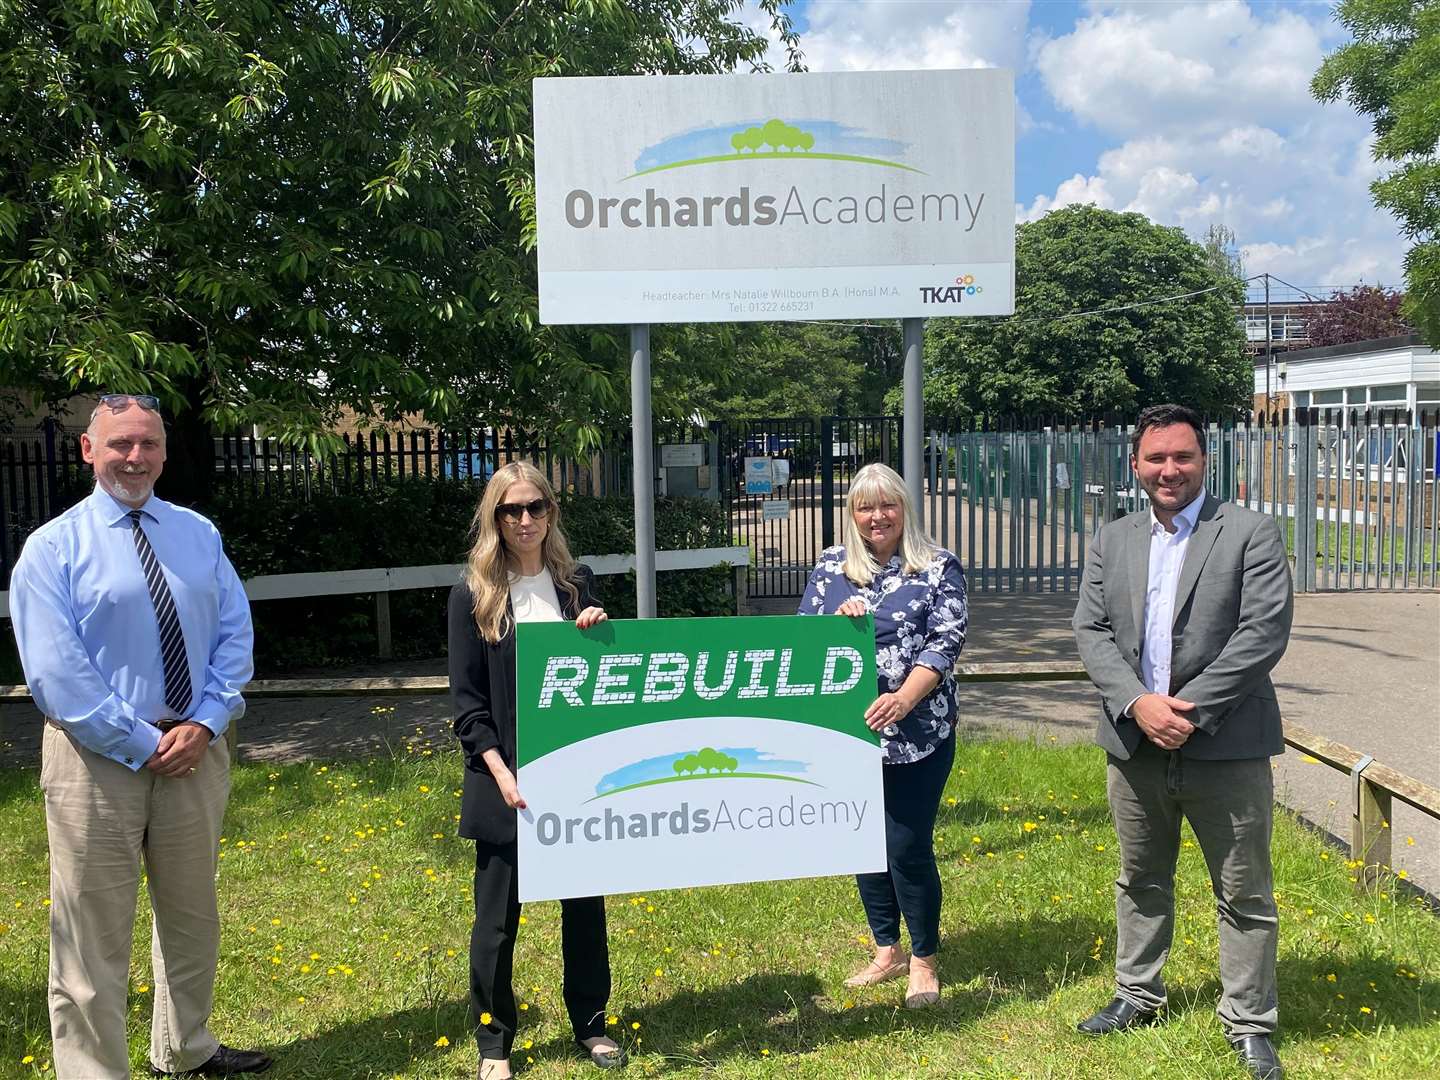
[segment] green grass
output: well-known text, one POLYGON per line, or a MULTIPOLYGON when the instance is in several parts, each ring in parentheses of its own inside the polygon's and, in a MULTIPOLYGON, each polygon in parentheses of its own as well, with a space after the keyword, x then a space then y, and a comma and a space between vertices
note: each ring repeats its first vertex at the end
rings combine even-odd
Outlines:
MULTIPOLYGON (((1118 850, 1104 799, 1102 754, 1093 748, 991 742, 962 744, 940 816, 938 843, 945 889, 942 1005, 918 1014, 899 1008, 904 983, 850 992, 841 980, 868 957, 866 931, 852 880, 837 878, 613 897, 609 902, 616 1036, 633 1048, 630 1076, 1111 1078, 1115 1076, 1240 1077, 1212 1011, 1217 997, 1215 911, 1199 851, 1187 844, 1178 875, 1178 936, 1168 969, 1173 1017, 1164 1027, 1104 1040, 1082 1039, 1072 1024, 1110 997, 1114 938, 1112 892, 1118 850)), ((473 1077, 476 1051, 466 1032, 465 997, 472 847, 453 835, 460 769, 454 752, 418 742, 390 757, 362 762, 238 768, 224 836, 220 887, 224 932, 214 1027, 225 1042, 272 1048, 277 1078, 473 1077)), ((1344 856, 1284 816, 1276 823, 1275 860, 1282 919, 1279 967, 1284 1059, 1292 1075, 1413 1078, 1440 1074, 1440 920, 1389 884, 1370 896, 1355 896, 1344 856)), ((34 770, 0 770, 0 1016, 0 1076, 39 1076, 50 1060, 46 1011, 46 862, 43 814, 34 770)), ((517 987, 526 1006, 515 1062, 530 1077, 595 1075, 571 1054, 560 993, 558 904, 529 905, 517 959, 517 987)), ((132 963, 131 1059, 142 1076, 151 1000, 148 930, 141 922, 132 963)))
MULTIPOLYGON (((1344 522, 1317 523, 1316 562, 1319 566, 1328 549, 1328 561, 1333 571, 1339 564, 1346 574, 1353 556, 1357 580, 1364 569, 1373 577, 1379 571, 1387 575, 1393 557, 1397 577, 1404 575, 1407 545, 1404 526, 1396 527, 1393 543, 1387 521, 1383 534, 1377 537, 1375 527, 1356 527, 1344 522)), ((1433 535, 1427 526, 1420 550, 1420 561, 1428 578, 1428 568, 1435 563, 1436 551, 1433 535)), ((1295 552, 1295 520, 1287 517, 1284 522, 1287 551, 1293 558, 1295 552)), ((1411 550, 1412 578, 1414 554, 1411 550)))

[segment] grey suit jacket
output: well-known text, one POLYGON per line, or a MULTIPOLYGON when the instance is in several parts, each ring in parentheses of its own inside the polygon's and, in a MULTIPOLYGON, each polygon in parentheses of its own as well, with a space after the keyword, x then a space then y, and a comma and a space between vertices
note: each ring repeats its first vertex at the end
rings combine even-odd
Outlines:
MULTIPOLYGON (((1170 695, 1197 704, 1188 717, 1197 728, 1179 752, 1196 759, 1238 759, 1271 756, 1284 752, 1280 712, 1269 674, 1287 648, 1293 610, 1293 586, 1281 532, 1270 517, 1206 495, 1186 551, 1175 595, 1170 695)), ((1148 577, 1151 517, 1148 509, 1105 525, 1091 543, 1072 625, 1083 664, 1102 696, 1102 713, 1095 740, 1111 754, 1128 760, 1145 737, 1136 722, 1122 714, 1131 701, 1148 691, 1141 678, 1140 656, 1144 638, 1144 604, 1148 577)))

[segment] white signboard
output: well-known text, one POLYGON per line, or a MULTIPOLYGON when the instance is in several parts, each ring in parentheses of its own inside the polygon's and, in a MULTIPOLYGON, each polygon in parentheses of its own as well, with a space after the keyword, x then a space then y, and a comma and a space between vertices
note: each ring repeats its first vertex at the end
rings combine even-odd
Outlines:
POLYGON ((767 457, 745 457, 745 494, 770 494, 773 490, 774 483, 771 467, 771 459, 767 457))
POLYGON ((873 620, 774 616, 764 620, 698 619, 611 621, 603 631, 579 632, 571 623, 523 624, 517 630, 518 785, 528 804, 517 822, 520 901, 873 871, 885 868, 882 759, 875 736, 862 717, 875 692, 873 620))
POLYGON ((661 467, 690 467, 703 465, 704 443, 682 443, 680 444, 662 444, 660 448, 661 467))
POLYGON ((787 498, 786 500, 762 500, 762 523, 774 520, 784 520, 788 519, 791 507, 790 502, 787 498))
POLYGON ((1014 92, 1011 72, 990 70, 536 79, 534 90, 540 317, 544 323, 629 323, 1012 314, 1013 308, 1014 216, 1014 92))

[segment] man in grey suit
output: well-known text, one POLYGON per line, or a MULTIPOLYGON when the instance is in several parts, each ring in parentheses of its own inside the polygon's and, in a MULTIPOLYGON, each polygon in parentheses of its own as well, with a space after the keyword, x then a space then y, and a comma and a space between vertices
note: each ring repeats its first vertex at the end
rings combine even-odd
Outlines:
POLYGON ((1204 491, 1206 433, 1198 414, 1182 406, 1158 405, 1141 412, 1132 440, 1131 465, 1152 507, 1103 526, 1091 544, 1073 624, 1080 655, 1103 700, 1096 741, 1108 752, 1108 798, 1120 842, 1121 870, 1116 882, 1117 942, 1115 998, 1077 1028, 1096 1037, 1161 1020, 1166 1000, 1161 972, 1171 944, 1174 919, 1173 879, 1180 846, 1181 819, 1189 820, 1207 863, 1218 906, 1221 996, 1218 1012, 1230 1043, 1254 1077, 1277 1080, 1284 1074, 1271 1040, 1278 1023, 1276 964, 1278 917, 1273 895, 1270 849, 1273 802, 1272 756, 1284 752, 1280 711, 1269 674, 1285 651, 1292 619, 1293 590, 1284 541, 1271 517, 1220 501, 1204 491))

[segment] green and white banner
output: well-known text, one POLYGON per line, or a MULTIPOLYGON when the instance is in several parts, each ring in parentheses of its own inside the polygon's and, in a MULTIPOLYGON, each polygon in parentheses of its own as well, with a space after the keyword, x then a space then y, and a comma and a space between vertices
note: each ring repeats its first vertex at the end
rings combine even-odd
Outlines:
POLYGON ((873 621, 831 616, 608 621, 585 632, 568 623, 522 624, 517 631, 518 785, 528 804, 519 821, 519 898, 528 901, 656 889, 878 871, 886 867, 879 741, 862 720, 876 688, 873 621))

